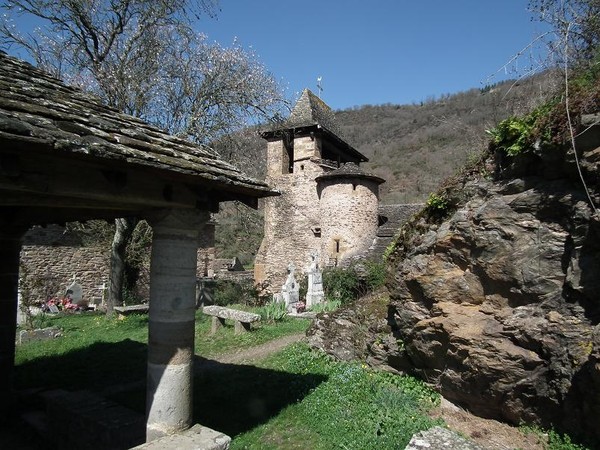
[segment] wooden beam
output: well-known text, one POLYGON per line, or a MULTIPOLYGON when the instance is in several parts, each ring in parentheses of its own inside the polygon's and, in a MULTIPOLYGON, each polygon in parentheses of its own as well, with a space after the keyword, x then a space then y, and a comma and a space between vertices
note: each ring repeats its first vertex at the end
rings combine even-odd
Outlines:
POLYGON ((101 166, 95 162, 38 155, 34 158, 18 155, 4 156, 4 161, 10 161, 10 171, 5 163, 0 169, 0 205, 45 206, 51 205, 68 208, 73 205, 79 208, 93 208, 126 210, 131 209, 158 208, 195 208, 198 202, 210 202, 209 190, 191 189, 184 183, 161 178, 151 171, 145 170, 136 170, 130 166, 113 167, 101 166))

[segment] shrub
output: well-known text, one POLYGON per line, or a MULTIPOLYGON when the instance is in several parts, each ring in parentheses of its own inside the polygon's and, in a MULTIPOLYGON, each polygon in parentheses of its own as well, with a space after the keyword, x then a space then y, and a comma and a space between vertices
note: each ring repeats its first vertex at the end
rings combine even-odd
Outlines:
POLYGON ((556 102, 549 102, 535 109, 529 114, 519 117, 510 117, 500 122, 496 128, 486 132, 492 136, 492 142, 495 148, 504 152, 511 157, 531 151, 535 146, 537 141, 546 142, 551 138, 547 130, 543 132, 539 128, 538 123, 546 118, 554 108, 556 102))
POLYGON ((386 277, 386 271, 384 262, 379 263, 371 261, 365 261, 347 268, 336 268, 326 269, 323 273, 323 287, 326 300, 332 302, 338 302, 343 305, 358 299, 358 298, 371 292, 384 285, 386 277))
POLYGON ((439 195, 436 193, 431 193, 426 201, 426 205, 427 209, 431 212, 441 212, 445 211, 448 207, 448 199, 443 195, 439 195))
POLYGON ((345 304, 355 300, 358 296, 360 288, 360 281, 358 275, 353 267, 345 269, 341 268, 336 268, 326 269, 323 273, 323 287, 326 300, 330 301, 335 300, 339 301, 341 304, 345 304))
POLYGON ((384 285, 386 280, 386 268, 384 262, 379 262, 367 261, 364 263, 365 271, 365 280, 367 291, 370 292, 374 291, 384 285))
POLYGON ((221 306, 225 306, 238 303, 245 303, 245 299, 248 295, 246 291, 242 285, 236 282, 228 280, 217 280, 215 286, 214 296, 213 298, 214 304, 221 306))

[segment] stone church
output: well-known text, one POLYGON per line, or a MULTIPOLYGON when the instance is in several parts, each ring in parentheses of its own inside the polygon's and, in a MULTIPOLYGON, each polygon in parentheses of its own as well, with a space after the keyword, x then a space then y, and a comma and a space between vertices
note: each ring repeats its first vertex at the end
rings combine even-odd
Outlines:
MULTIPOLYGON (((292 263, 298 272, 304 270, 314 254, 318 255, 317 260, 322 268, 348 265, 352 260, 369 256, 369 251, 376 251, 378 232, 389 218, 380 214, 379 199, 379 186, 385 180, 363 170, 359 165, 369 159, 343 139, 334 119, 333 111, 318 97, 306 88, 302 94, 287 120, 279 126, 260 133, 267 142, 267 173, 266 182, 277 189, 282 195, 264 200, 264 237, 255 261, 254 273, 256 283, 267 282, 275 292, 286 278, 288 264, 292 263)), ((412 207, 402 211, 415 212, 415 205, 395 205, 412 207)), ((399 208, 395 208, 389 216, 397 214, 399 208)))

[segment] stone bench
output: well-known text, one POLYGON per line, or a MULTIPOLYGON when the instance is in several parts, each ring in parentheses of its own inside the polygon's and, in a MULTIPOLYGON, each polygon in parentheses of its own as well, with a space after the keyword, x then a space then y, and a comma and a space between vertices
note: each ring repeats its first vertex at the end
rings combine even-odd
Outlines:
POLYGON ((203 307, 203 313, 212 317, 212 321, 211 334, 214 334, 225 323, 225 319, 229 319, 235 321, 235 335, 250 330, 251 323, 255 322, 260 320, 260 315, 254 313, 242 311, 214 305, 203 307))
POLYGON ((149 304, 138 304, 140 305, 118 306, 114 306, 114 311, 120 315, 124 316, 132 314, 147 314, 149 310, 149 304))

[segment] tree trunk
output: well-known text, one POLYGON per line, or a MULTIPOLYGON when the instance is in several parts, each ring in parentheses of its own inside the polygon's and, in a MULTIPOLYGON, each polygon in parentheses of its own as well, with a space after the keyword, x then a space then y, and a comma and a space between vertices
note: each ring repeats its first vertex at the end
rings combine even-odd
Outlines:
POLYGON ((114 306, 123 304, 123 288, 126 253, 126 248, 131 239, 134 230, 139 220, 132 218, 119 218, 114 221, 116 226, 111 249, 110 272, 110 284, 109 293, 107 301, 107 316, 112 316, 114 312, 114 306))

